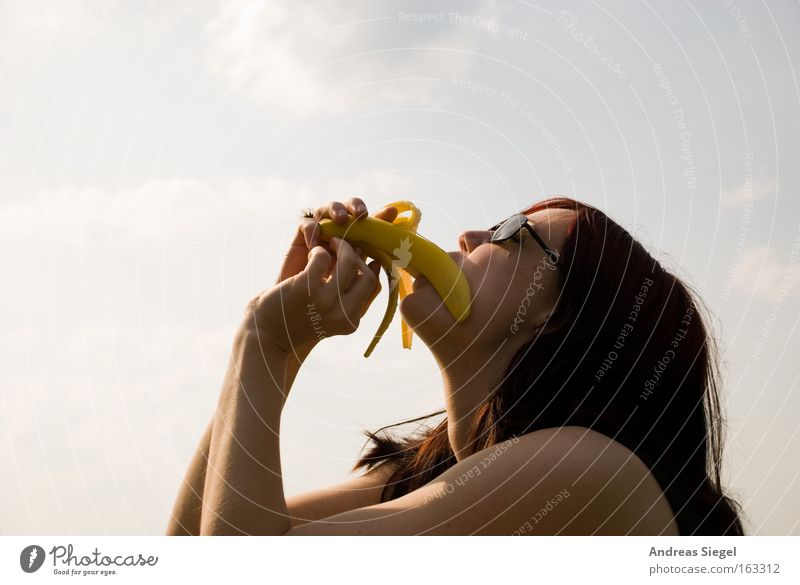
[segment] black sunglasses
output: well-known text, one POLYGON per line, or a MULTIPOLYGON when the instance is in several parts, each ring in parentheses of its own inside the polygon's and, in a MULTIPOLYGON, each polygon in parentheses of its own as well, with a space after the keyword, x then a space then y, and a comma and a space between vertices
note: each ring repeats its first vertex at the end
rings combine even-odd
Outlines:
POLYGON ((488 229, 492 232, 491 238, 491 242, 501 242, 512 238, 516 238, 521 229, 526 228, 547 255, 552 264, 558 267, 558 262, 559 254, 548 247, 528 222, 528 217, 524 214, 519 213, 488 229))

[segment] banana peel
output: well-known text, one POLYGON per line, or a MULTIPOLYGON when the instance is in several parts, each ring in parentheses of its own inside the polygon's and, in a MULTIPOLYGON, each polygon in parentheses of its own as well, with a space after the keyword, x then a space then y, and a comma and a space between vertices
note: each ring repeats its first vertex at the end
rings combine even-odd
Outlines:
MULTIPOLYGON (((402 200, 385 205, 397 208, 398 214, 392 223, 372 217, 357 220, 351 217, 346 223, 338 224, 329 219, 319 221, 320 238, 328 242, 333 235, 347 240, 351 245, 360 247, 366 255, 379 261, 388 281, 389 297, 384 317, 363 357, 369 357, 391 323, 400 300, 412 291, 413 280, 423 275, 442 298, 447 309, 456 321, 461 322, 469 315, 471 291, 466 279, 458 264, 441 248, 417 233, 417 229, 421 218, 421 211, 409 201, 402 200), (408 216, 400 215, 409 212, 408 216)), ((410 349, 413 331, 401 316, 401 335, 403 348, 410 349)))

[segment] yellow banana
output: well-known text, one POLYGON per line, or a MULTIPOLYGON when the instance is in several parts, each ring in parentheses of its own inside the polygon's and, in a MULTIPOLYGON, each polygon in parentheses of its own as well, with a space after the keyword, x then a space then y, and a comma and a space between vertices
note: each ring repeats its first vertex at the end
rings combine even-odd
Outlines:
MULTIPOLYGON (((356 220, 351 218, 347 223, 338 224, 329 219, 319 221, 321 239, 328 241, 334 236, 347 240, 351 245, 360 247, 366 255, 379 261, 387 276, 389 288, 389 299, 383 319, 364 356, 368 357, 390 324, 397 309, 398 301, 411 292, 412 280, 424 276, 443 299, 445 305, 453 318, 460 322, 468 316, 471 302, 471 291, 466 279, 457 263, 443 250, 416 232, 421 216, 420 210, 409 201, 398 201, 385 205, 396 207, 399 214, 392 223, 372 217, 356 220), (411 214, 407 217, 400 215, 406 212, 411 214)), ((401 319, 401 328, 403 348, 411 348, 412 329, 401 319)))

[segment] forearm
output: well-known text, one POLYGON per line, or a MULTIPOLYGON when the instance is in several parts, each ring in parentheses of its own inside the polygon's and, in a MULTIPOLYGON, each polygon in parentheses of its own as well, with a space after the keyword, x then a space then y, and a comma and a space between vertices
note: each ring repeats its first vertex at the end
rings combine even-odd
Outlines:
MULTIPOLYGON (((208 461, 214 420, 213 416, 200 440, 185 476, 181 484, 166 531, 166 535, 199 535, 208 461)), ((286 388, 291 387, 302 364, 313 348, 312 343, 296 348, 296 352, 289 356, 286 368, 286 388)))
POLYGON ((178 493, 166 531, 166 535, 180 536, 185 535, 199 535, 202 505, 207 463, 213 426, 213 419, 209 423, 203 435, 200 440, 178 493))
POLYGON ((201 514, 200 534, 283 534, 291 528, 283 489, 279 445, 279 423, 292 367, 290 357, 250 334, 237 335, 213 422, 201 514))

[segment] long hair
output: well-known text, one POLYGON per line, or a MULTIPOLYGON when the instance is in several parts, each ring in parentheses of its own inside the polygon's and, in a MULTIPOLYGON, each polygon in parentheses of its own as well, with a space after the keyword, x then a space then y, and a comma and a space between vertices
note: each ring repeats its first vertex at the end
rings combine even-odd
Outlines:
MULTIPOLYGON (((739 504, 725 494, 720 479, 724 425, 718 391, 719 375, 713 338, 708 332, 699 298, 683 281, 667 271, 631 234, 596 208, 566 197, 546 199, 522 211, 527 214, 546 209, 566 209, 574 212, 560 256, 559 295, 549 318, 534 331, 533 336, 512 358, 502 383, 491 389, 473 417, 467 449, 471 454, 513 437, 541 429, 572 425, 593 429, 625 445, 645 463, 657 479, 670 502, 681 534, 708 535, 743 535, 739 504)), ((386 429, 444 414, 443 410, 373 431, 364 431, 372 444, 352 469, 371 468, 386 460, 399 461, 398 469, 382 491, 381 501, 393 500, 428 483, 457 462, 448 439, 446 418, 435 426, 396 439, 386 429)))

